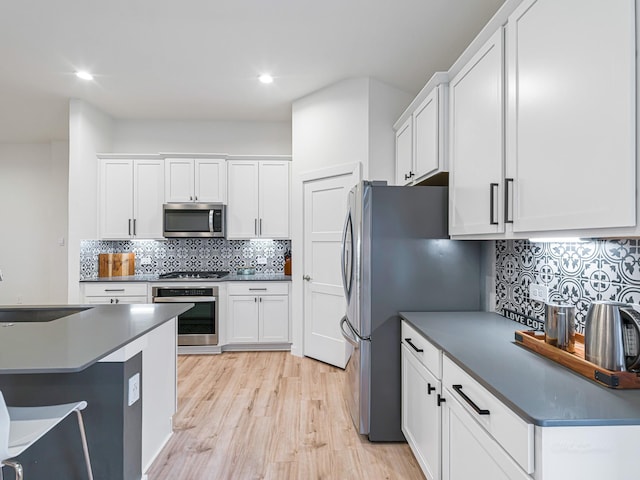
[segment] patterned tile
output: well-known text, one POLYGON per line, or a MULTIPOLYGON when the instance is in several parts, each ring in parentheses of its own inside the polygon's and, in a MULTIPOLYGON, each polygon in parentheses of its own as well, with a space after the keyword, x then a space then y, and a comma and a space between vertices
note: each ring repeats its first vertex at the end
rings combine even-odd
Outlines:
POLYGON ((512 240, 496 241, 496 312, 504 308, 544 320, 544 304, 530 299, 528 293, 531 282, 549 286, 550 302, 567 302, 576 306, 576 327, 579 332, 584 332, 584 320, 592 300, 613 300, 628 303, 640 303, 640 239, 596 239, 583 242, 557 243, 531 243, 526 240, 512 240))
POLYGON ((282 273, 284 269, 284 253, 291 250, 291 242, 287 240, 247 240, 203 239, 196 238, 192 239, 169 239, 165 241, 114 241, 86 240, 81 242, 80 251, 80 279, 93 278, 98 275, 98 255, 102 253, 133 252, 136 256, 135 274, 157 274, 180 270, 186 271, 203 270, 222 270, 233 271, 241 267, 255 266, 257 273, 282 273), (149 257, 151 261, 150 265, 139 265, 142 257, 149 257), (257 265, 257 257, 265 257, 267 264, 257 265))

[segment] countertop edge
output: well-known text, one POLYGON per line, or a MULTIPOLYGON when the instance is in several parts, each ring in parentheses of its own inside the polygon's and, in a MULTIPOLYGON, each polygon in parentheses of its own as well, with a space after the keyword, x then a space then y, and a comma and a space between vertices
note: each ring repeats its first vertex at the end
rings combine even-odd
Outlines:
POLYGON ((80 279, 79 283, 83 284, 116 282, 127 283, 187 283, 191 282, 196 283, 217 283, 246 281, 253 282, 292 282, 292 276, 281 274, 257 274, 243 275, 231 274, 219 279, 159 279, 157 275, 140 275, 113 277, 95 277, 80 279))

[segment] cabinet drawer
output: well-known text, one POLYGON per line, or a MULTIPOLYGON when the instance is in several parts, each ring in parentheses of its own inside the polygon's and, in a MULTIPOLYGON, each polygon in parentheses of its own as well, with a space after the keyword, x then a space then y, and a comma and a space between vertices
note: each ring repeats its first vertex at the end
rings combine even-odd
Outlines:
POLYGON ((95 296, 107 296, 111 297, 120 296, 147 296, 147 284, 143 282, 141 283, 100 283, 84 284, 84 297, 95 296))
POLYGON ((445 396, 453 396, 471 415, 529 475, 534 469, 534 426, 527 423, 468 374, 455 364, 444 354, 443 359, 443 387, 447 390, 445 396), (475 410, 471 403, 485 412, 480 413, 475 410))
POLYGON ((434 376, 438 379, 442 378, 442 352, 432 344, 414 328, 405 321, 402 321, 401 332, 401 336, 402 342, 412 354, 414 354, 419 361, 429 369, 434 376))
POLYGON ((228 285, 228 295, 288 295, 288 283, 266 282, 252 282, 240 283, 230 282, 228 285))

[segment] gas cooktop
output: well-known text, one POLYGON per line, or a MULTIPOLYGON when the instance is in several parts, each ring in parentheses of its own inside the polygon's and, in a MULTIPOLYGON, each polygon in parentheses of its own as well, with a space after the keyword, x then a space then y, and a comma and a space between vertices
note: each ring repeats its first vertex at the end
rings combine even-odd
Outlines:
POLYGON ((219 279, 225 277, 230 273, 227 271, 178 271, 176 272, 172 272, 161 274, 159 275, 159 279, 185 279, 189 280, 194 279, 219 279))

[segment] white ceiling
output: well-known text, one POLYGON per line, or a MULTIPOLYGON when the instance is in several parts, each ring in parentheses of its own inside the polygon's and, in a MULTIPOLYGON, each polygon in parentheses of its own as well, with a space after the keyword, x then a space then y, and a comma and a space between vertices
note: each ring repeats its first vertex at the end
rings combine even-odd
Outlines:
POLYGON ((117 118, 144 119, 290 121, 292 101, 334 82, 353 76, 371 76, 415 95, 435 71, 447 69, 505 0, 54 0, 2 0, 0 10, 0 142, 34 142, 68 138, 68 98, 82 98, 117 118), (76 69, 87 69, 97 77, 91 82, 83 82, 72 75, 76 69), (277 78, 273 85, 259 84, 256 76, 268 70, 277 78))

